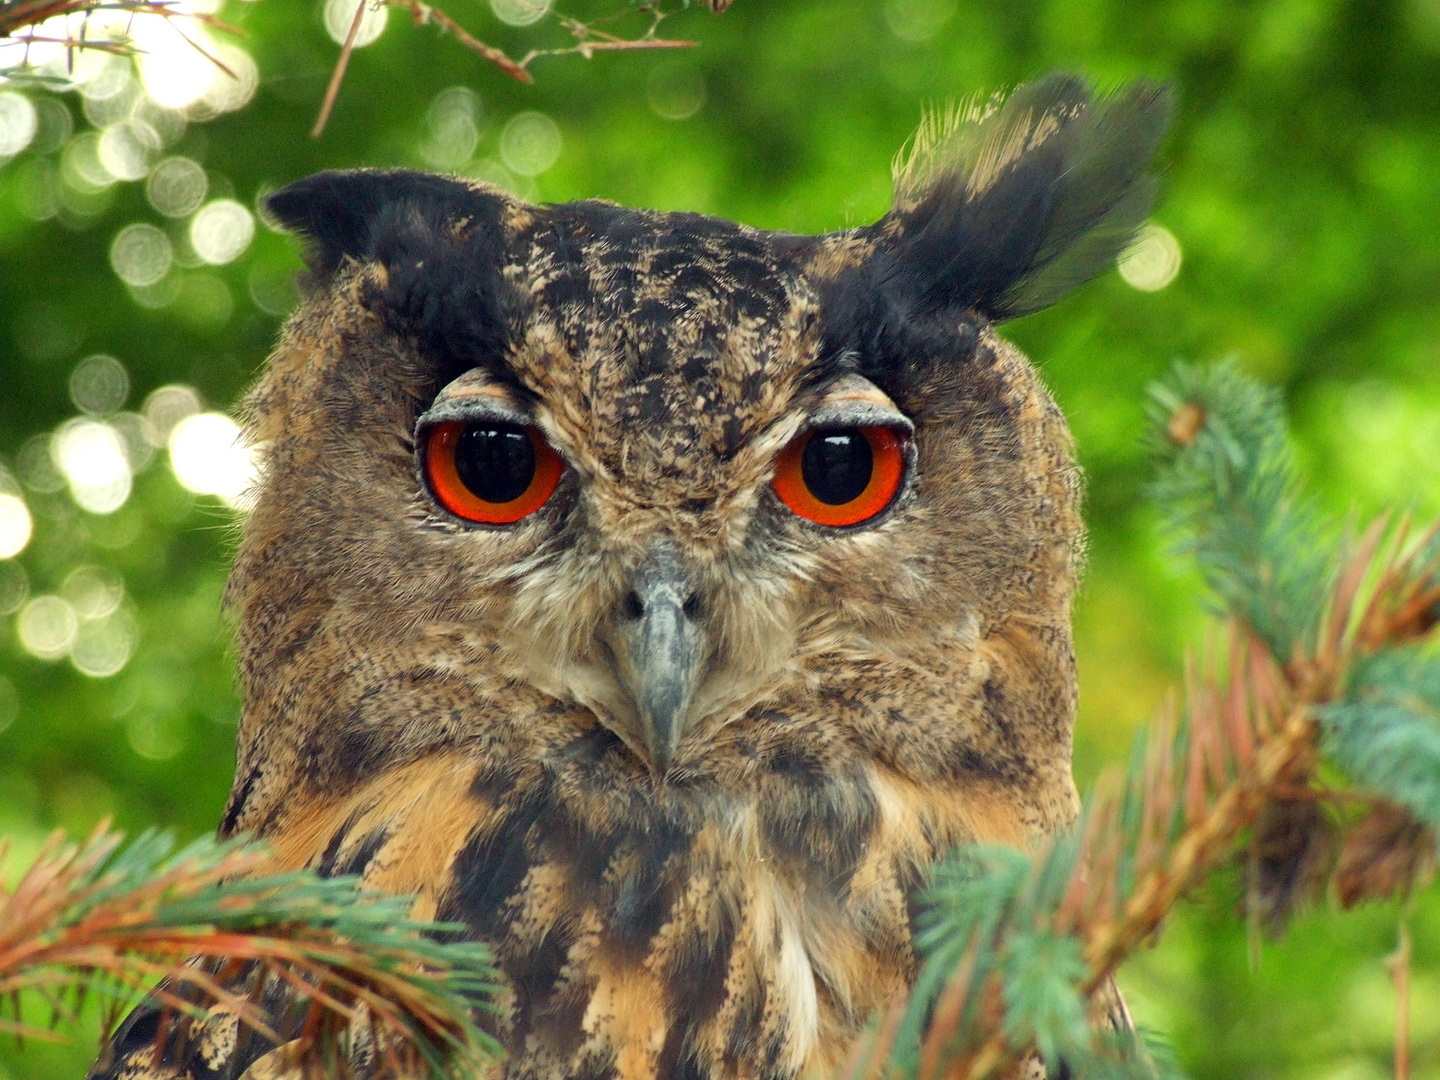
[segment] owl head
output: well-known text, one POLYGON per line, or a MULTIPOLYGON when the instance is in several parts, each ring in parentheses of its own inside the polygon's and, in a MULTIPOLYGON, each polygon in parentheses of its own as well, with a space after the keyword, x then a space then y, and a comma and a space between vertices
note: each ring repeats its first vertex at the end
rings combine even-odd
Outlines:
POLYGON ((226 825, 264 830, 285 797, 308 784, 345 785, 445 745, 468 745, 537 768, 582 768, 645 801, 734 781, 768 761, 808 768, 880 768, 907 782, 998 792, 1017 828, 1047 828, 1072 813, 1069 751, 1075 692, 1068 620, 1080 543, 1079 482, 1064 421, 1026 360, 994 333, 995 323, 1041 309, 1108 266, 1148 212, 1154 183, 1145 170, 1167 120, 1166 91, 1144 83, 1098 99, 1080 79, 1059 76, 927 122, 896 170, 894 208, 875 224, 816 237, 768 232, 696 214, 644 212, 595 201, 536 207, 483 183, 413 172, 323 172, 270 196, 269 213, 308 244, 306 298, 248 403, 250 436, 263 451, 262 475, 231 585, 246 703, 237 784, 226 825))

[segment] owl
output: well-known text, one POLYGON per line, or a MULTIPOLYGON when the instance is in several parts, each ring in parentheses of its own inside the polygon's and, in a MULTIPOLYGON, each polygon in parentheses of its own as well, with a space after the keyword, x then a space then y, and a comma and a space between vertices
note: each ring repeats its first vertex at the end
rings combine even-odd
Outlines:
MULTIPOLYGON (((1025 845, 1072 822, 1078 810, 1070 763, 1076 688, 1069 610, 1081 553, 1080 479, 1064 419, 1027 360, 995 333, 996 323, 1043 308, 1108 266, 1147 214, 1155 186, 1147 165, 1167 123, 1167 91, 1145 83, 1097 97, 1080 78, 1056 75, 997 99, 928 119, 896 169, 894 207, 877 223, 819 236, 769 232, 695 214, 638 211, 594 200, 539 207, 477 182, 405 171, 323 172, 270 196, 269 213, 308 244, 306 296, 248 401, 248 429, 264 463, 229 587, 244 700, 235 782, 219 832, 263 837, 280 867, 359 876, 372 889, 415 895, 414 915, 462 923, 492 948, 504 985, 490 1026, 508 1053, 494 1075, 505 1080, 779 1080, 834 1074, 864 1025, 917 974, 911 919, 929 867, 956 846, 978 841, 1025 845)), ((122 1029, 99 1075, 231 1078, 275 1075, 275 1044, 221 1025, 152 1061, 157 1010, 142 1007, 122 1029)))

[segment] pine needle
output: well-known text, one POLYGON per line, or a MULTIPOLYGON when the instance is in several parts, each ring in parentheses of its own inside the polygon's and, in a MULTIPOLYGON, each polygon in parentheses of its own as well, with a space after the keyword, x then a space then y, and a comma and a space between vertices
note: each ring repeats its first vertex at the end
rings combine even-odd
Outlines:
POLYGON ((44 1035, 21 1015, 21 994, 40 993, 62 1017, 74 1016, 88 993, 106 1001, 105 1035, 134 996, 145 991, 174 1021, 161 1026, 157 1054, 172 1038, 183 1044, 189 1025, 219 1007, 265 1038, 282 1042, 280 1029, 298 1018, 297 1064, 308 1071, 334 1060, 358 1021, 369 1027, 387 1072, 429 1076, 450 1075, 499 1050, 475 1025, 476 1013, 487 1008, 494 986, 488 951, 480 944, 452 939, 462 927, 413 921, 408 916, 411 898, 362 893, 356 878, 322 878, 310 872, 263 874, 268 852, 253 844, 202 839, 178 851, 165 833, 146 832, 127 845, 102 822, 82 844, 69 843, 57 832, 10 889, 0 888, 0 1000, 11 1002, 5 1029, 30 1038, 44 1035), (261 1003, 277 997, 294 1016, 281 1016, 261 1003))
POLYGON ((895 1076, 967 1080, 1011 1075, 1036 1052, 1055 1076, 1061 1061, 1071 1077, 1154 1076, 1169 1072, 1102 1003, 1114 999, 1112 973, 1160 930, 1176 904, 1212 873, 1238 862, 1250 866, 1246 911, 1272 932, 1328 882, 1346 904, 1405 893, 1430 879, 1440 823, 1440 659, 1434 646, 1440 611, 1440 524, 1413 535, 1409 522, 1381 519, 1352 540, 1324 522, 1294 476, 1279 399, 1226 363, 1209 369, 1178 368, 1152 395, 1151 424, 1159 475, 1152 489, 1176 548, 1197 561, 1226 625, 1226 646, 1187 664, 1184 694, 1166 706, 1136 746, 1129 770, 1104 776, 1073 830, 1028 853, 990 847, 962 851, 936 869, 915 940, 925 959, 890 1059, 895 1076))

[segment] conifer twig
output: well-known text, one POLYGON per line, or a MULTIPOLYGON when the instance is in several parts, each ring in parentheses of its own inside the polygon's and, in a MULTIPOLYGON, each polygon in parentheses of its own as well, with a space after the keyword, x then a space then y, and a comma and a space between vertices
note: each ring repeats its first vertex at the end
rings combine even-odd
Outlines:
MULTIPOLYGON (((1247 911, 1274 929, 1329 876, 1344 902, 1403 893, 1429 878, 1440 824, 1440 658, 1427 648, 1440 617, 1440 524, 1413 536, 1408 520, 1391 529, 1383 518, 1353 541, 1325 542, 1325 527, 1293 479, 1277 400, 1225 365, 1207 372, 1181 368, 1156 397, 1152 421, 1163 472, 1155 488, 1182 548, 1195 556, 1229 618, 1227 660, 1188 664, 1181 703, 1168 702, 1140 745, 1128 773, 1103 776, 1075 831, 1054 838, 1030 854, 970 851, 938 869, 918 944, 927 954, 891 1064, 904 1076, 968 1080, 1011 1075, 1031 1053, 1078 1076, 1152 1076, 1152 1061, 1127 1030, 1100 1035, 1085 1026, 1082 1010, 1127 1027, 1111 980, 1118 966, 1158 932, 1173 906, 1213 871, 1239 860, 1247 864, 1247 911)), ((1404 935, 1395 963, 1399 1035, 1404 1033, 1408 992, 1404 935)), ((1397 1040, 1397 1075, 1409 1067, 1402 1037, 1397 1040)))
POLYGON ((11 1002, 4 1030, 30 1037, 42 1033, 21 1015, 21 994, 38 994, 54 1017, 74 1016, 87 993, 98 993, 106 1002, 102 1027, 107 1033, 136 994, 146 992, 161 1010, 155 1054, 218 1009, 275 1043, 287 1041, 295 1062, 308 1071, 330 1061, 355 1031, 367 1033, 386 1075, 440 1076, 497 1048, 475 1025, 475 1011, 486 1008, 493 985, 487 950, 473 942, 436 940, 435 933, 453 934, 457 927, 409 920, 409 898, 360 893, 356 878, 319 878, 310 872, 264 875, 267 853, 258 846, 202 840, 174 854, 168 837, 149 832, 127 845, 103 823, 82 844, 69 844, 57 832, 11 889, 0 886, 0 1003, 11 1002), (280 1013, 265 1005, 282 988, 280 1013))

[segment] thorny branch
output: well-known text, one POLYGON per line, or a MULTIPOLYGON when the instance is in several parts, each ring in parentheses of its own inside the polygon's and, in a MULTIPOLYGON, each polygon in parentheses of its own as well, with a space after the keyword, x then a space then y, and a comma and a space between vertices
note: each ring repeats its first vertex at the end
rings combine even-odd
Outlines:
POLYGON ((166 18, 177 34, 219 69, 234 78, 234 71, 182 29, 181 21, 190 21, 236 35, 244 35, 242 30, 211 15, 179 10, 173 0, 15 0, 7 2, 0 1, 0 45, 7 40, 25 45, 27 63, 29 50, 33 44, 60 45, 66 50, 68 66, 73 69, 74 53, 81 50, 92 50, 130 56, 136 51, 127 34, 95 38, 88 35, 91 18, 102 12, 119 12, 133 18, 139 14, 166 18), (36 34, 35 29, 53 18, 67 18, 72 15, 81 16, 78 33, 67 32, 60 36, 36 34))
MULTIPOLYGON (((433 25, 507 75, 525 84, 533 82, 530 66, 537 58, 576 55, 588 60, 602 52, 692 48, 696 42, 659 37, 658 26, 674 12, 664 9, 664 0, 651 0, 590 22, 559 15, 556 19, 573 40, 571 46, 531 49, 518 59, 475 36, 444 10, 421 0, 360 0, 335 65, 311 135, 319 138, 328 123, 355 47, 356 35, 367 11, 384 5, 408 10, 414 26, 433 25), (627 38, 608 32, 601 27, 633 14, 648 15, 650 23, 637 37, 627 38)), ((7 39, 27 45, 35 44, 62 45, 72 57, 75 51, 86 49, 129 55, 135 50, 126 38, 92 38, 87 33, 91 16, 101 12, 156 15, 169 19, 183 38, 227 75, 235 74, 218 58, 175 24, 185 18, 229 33, 240 34, 240 30, 211 16, 179 10, 172 0, 0 0, 0 45, 7 39), (79 32, 56 36, 36 34, 34 29, 52 18, 83 15, 79 32)), ((708 8, 717 15, 729 6, 730 0, 708 0, 708 8)))
MULTIPOLYGON (((517 60, 500 49, 481 40, 469 32, 444 10, 419 0, 362 0, 357 9, 328 86, 312 135, 317 138, 322 134, 332 110, 354 47, 354 40, 365 11, 373 3, 409 10, 414 26, 434 25, 443 33, 450 33, 463 45, 506 74, 522 83, 534 82, 529 67, 538 58, 576 54, 589 61, 598 52, 688 48, 696 42, 658 37, 657 31, 662 21, 673 13, 663 9, 663 0, 652 0, 636 7, 633 12, 650 15, 650 26, 636 38, 623 38, 598 28, 632 13, 625 9, 603 19, 586 22, 562 16, 557 19, 574 40, 574 44, 565 47, 530 50, 517 60)), ((728 1, 712 0, 711 9, 717 13, 728 6, 728 1)))

